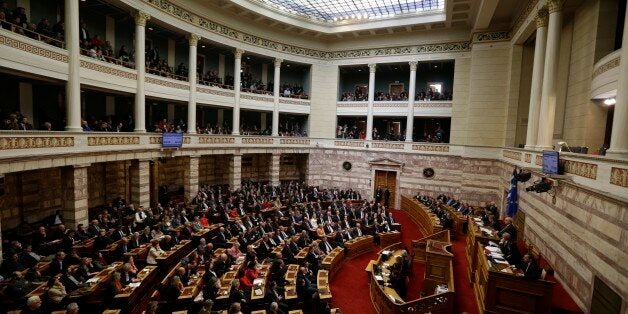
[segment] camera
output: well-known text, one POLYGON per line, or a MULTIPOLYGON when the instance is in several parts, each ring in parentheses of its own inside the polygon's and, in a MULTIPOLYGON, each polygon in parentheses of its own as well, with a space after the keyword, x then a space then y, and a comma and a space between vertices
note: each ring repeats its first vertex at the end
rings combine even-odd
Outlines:
POLYGON ((528 192, 533 191, 537 193, 542 193, 547 192, 551 190, 552 186, 551 182, 546 178, 542 178, 541 180, 534 182, 534 184, 528 187, 526 187, 526 191, 528 192))

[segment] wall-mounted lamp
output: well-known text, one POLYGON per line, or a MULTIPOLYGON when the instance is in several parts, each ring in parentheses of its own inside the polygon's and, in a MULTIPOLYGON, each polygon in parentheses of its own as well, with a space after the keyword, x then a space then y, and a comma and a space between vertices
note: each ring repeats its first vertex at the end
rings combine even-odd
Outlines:
POLYGON ((616 99, 614 98, 607 98, 609 99, 605 99, 604 102, 605 105, 610 106, 616 104, 616 99))

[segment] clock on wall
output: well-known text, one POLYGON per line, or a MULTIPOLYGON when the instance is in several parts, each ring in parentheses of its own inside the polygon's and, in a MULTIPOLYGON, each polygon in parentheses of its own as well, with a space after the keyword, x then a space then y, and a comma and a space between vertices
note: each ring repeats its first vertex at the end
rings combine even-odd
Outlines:
POLYGON ((432 168, 426 168, 423 170, 423 174, 425 178, 432 178, 435 174, 434 169, 432 168))
POLYGON ((350 162, 346 161, 342 164, 342 166, 344 170, 349 171, 352 169, 352 164, 350 162))

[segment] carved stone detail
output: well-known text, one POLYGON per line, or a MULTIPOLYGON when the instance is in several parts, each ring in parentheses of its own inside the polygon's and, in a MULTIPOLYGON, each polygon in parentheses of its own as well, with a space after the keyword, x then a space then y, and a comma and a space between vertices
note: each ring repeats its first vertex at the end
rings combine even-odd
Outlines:
POLYGON ((142 11, 137 11, 135 15, 134 16, 136 25, 145 27, 148 20, 150 20, 151 16, 147 13, 142 11))
POLYGON ((546 27, 548 26, 548 20, 549 14, 547 9, 545 7, 537 12, 537 15, 535 19, 536 26, 537 28, 546 27))
POLYGON ((74 137, 0 137, 0 150, 23 149, 49 148, 62 147, 74 147, 74 137))
POLYGON ((449 152, 449 146, 443 145, 429 145, 417 144, 413 144, 412 146, 412 150, 422 151, 437 152, 449 152))
POLYGON ((628 169, 624 168, 622 168, 612 167, 611 169, 610 182, 611 184, 623 187, 628 187, 628 169))
POLYGON ((88 146, 96 146, 119 145, 135 145, 140 144, 140 136, 110 136, 94 137, 90 136, 88 139, 88 146))

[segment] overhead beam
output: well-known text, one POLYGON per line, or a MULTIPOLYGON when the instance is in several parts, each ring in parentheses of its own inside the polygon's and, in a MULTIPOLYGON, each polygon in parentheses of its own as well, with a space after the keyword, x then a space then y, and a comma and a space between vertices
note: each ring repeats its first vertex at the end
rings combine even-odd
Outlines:
POLYGON ((474 29, 485 29, 489 27, 490 23, 495 12, 497 6, 500 0, 481 0, 476 17, 474 25, 474 29))

